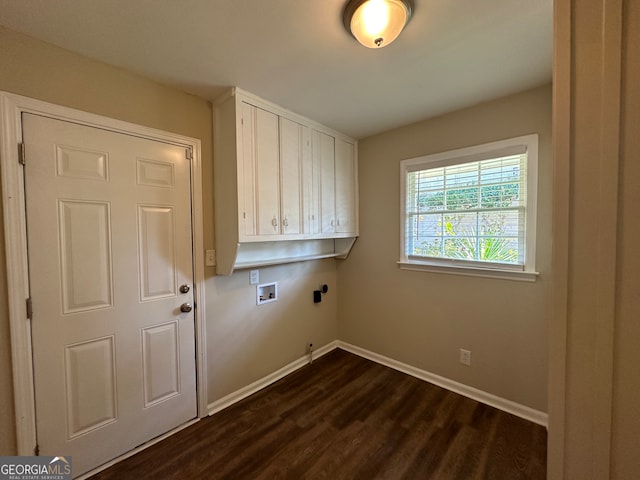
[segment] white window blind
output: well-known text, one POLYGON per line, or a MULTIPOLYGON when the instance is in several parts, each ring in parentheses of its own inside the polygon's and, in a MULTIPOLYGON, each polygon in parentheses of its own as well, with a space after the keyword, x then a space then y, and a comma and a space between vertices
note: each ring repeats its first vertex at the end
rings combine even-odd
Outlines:
MULTIPOLYGON (((532 197, 528 190, 533 187, 528 169, 537 177, 537 163, 531 170, 531 142, 518 143, 504 141, 437 155, 404 161, 401 170, 403 177, 403 222, 401 262, 423 262, 445 265, 506 270, 533 271, 531 242, 535 242, 535 219, 527 218, 535 212, 535 187, 532 197)), ((535 138, 534 156, 537 156, 537 136, 529 136, 535 138)))

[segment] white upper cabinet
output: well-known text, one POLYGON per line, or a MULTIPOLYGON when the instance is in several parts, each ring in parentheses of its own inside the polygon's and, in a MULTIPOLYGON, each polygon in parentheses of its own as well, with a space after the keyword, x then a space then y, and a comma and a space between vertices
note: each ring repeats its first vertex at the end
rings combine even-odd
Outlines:
POLYGON ((297 235, 303 234, 303 210, 302 179, 303 163, 309 156, 309 128, 242 101, 242 158, 237 161, 241 164, 240 195, 239 205, 243 206, 241 214, 241 221, 244 225, 241 229, 241 240, 254 241, 266 236, 297 235))
POLYGON ((340 139, 336 139, 335 148, 335 211, 336 219, 335 224, 336 232, 354 235, 358 235, 358 225, 357 192, 354 187, 357 183, 357 170, 354 143, 340 139))
POLYGON ((228 95, 216 102, 214 110, 214 179, 217 267, 218 273, 227 274, 238 268, 324 257, 345 257, 358 234, 357 193, 357 150, 355 141, 341 134, 235 88, 228 95))
POLYGON ((319 196, 318 200, 319 204, 318 213, 319 219, 318 223, 319 229, 316 233, 328 235, 335 234, 336 230, 335 199, 335 138, 327 134, 314 130, 313 133, 313 160, 316 167, 319 196))
POLYGON ((293 235, 307 233, 304 228, 304 219, 303 172, 305 163, 309 163, 310 147, 309 129, 310 128, 280 116, 279 121, 280 131, 280 177, 281 199, 281 233, 285 235, 293 235))
POLYGON ((273 114, 257 108, 253 108, 255 115, 254 145, 255 163, 255 187, 256 195, 257 235, 275 235, 280 233, 280 211, 279 166, 278 117, 273 114))
POLYGON ((312 134, 312 145, 314 170, 316 174, 318 195, 313 201, 317 202, 317 210, 319 218, 314 233, 319 234, 339 237, 344 236, 358 236, 357 189, 357 169, 354 142, 314 130, 312 134))
MULTIPOLYGON (((242 102, 238 125, 239 129, 240 145, 235 161, 237 162, 237 194, 232 194, 237 202, 237 207, 240 241, 253 236, 257 234, 256 219, 256 193, 255 186, 256 156, 255 131, 257 127, 257 109, 248 104, 242 102)), ((219 161, 216 165, 216 180, 221 179, 217 175, 223 176, 227 171, 235 173, 235 165, 230 165, 226 162, 219 161), (223 172, 222 166, 226 167, 223 172)), ((220 133, 228 128, 220 122, 217 129, 216 133, 220 133)), ((223 141, 219 137, 217 147, 223 141)), ((220 182, 220 186, 216 186, 216 191, 223 186, 220 182)), ((223 198, 218 194, 217 198, 223 198)), ((223 197, 228 198, 228 194, 223 197)))

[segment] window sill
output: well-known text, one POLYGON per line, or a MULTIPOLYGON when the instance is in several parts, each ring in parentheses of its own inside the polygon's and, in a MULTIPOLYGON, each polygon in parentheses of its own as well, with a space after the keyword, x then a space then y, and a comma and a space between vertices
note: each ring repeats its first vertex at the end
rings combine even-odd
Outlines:
POLYGON ((491 268, 486 268, 466 266, 436 264, 427 262, 405 261, 397 261, 400 269, 405 270, 458 275, 479 277, 528 282, 535 282, 540 272, 536 272, 491 268))

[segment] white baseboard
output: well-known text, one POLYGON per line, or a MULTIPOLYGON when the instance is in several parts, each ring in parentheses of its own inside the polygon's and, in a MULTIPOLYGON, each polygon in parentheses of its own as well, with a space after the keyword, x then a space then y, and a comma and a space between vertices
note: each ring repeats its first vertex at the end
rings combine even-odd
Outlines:
POLYGON ((350 344, 337 340, 337 347, 360 356, 446 389, 485 404, 548 428, 548 414, 475 388, 432 373, 350 344))
MULTIPOLYGON (((335 349, 339 348, 430 383, 506 412, 548 428, 548 414, 475 388, 418 368, 342 341, 336 340, 318 349, 313 355, 314 360, 335 349)), ((209 415, 216 413, 251 395, 268 386, 309 363, 309 357, 305 355, 276 371, 236 391, 209 404, 208 409, 209 415)))
MULTIPOLYGON (((308 354, 274 372, 250 384, 213 402, 208 405, 208 414, 212 415, 228 407, 253 394, 301 368, 309 363, 311 359, 308 354)), ((315 350, 312 355, 312 359, 317 359, 338 347, 338 341, 334 341, 326 345, 315 350)))

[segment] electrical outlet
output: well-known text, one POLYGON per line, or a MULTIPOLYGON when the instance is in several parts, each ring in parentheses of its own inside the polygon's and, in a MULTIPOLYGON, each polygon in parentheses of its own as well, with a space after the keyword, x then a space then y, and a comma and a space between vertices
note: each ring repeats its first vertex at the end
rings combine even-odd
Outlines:
POLYGON ((250 283, 251 285, 255 285, 259 283, 259 270, 251 270, 250 273, 250 283))
POLYGON ((216 259, 215 250, 211 249, 213 250, 206 250, 205 255, 205 266, 215 266, 216 264, 216 259))
POLYGON ((463 349, 460 349, 460 363, 464 365, 470 366, 471 364, 471 351, 463 349))
POLYGON ((312 342, 308 342, 307 345, 307 352, 310 365, 313 361, 313 344, 312 342))

